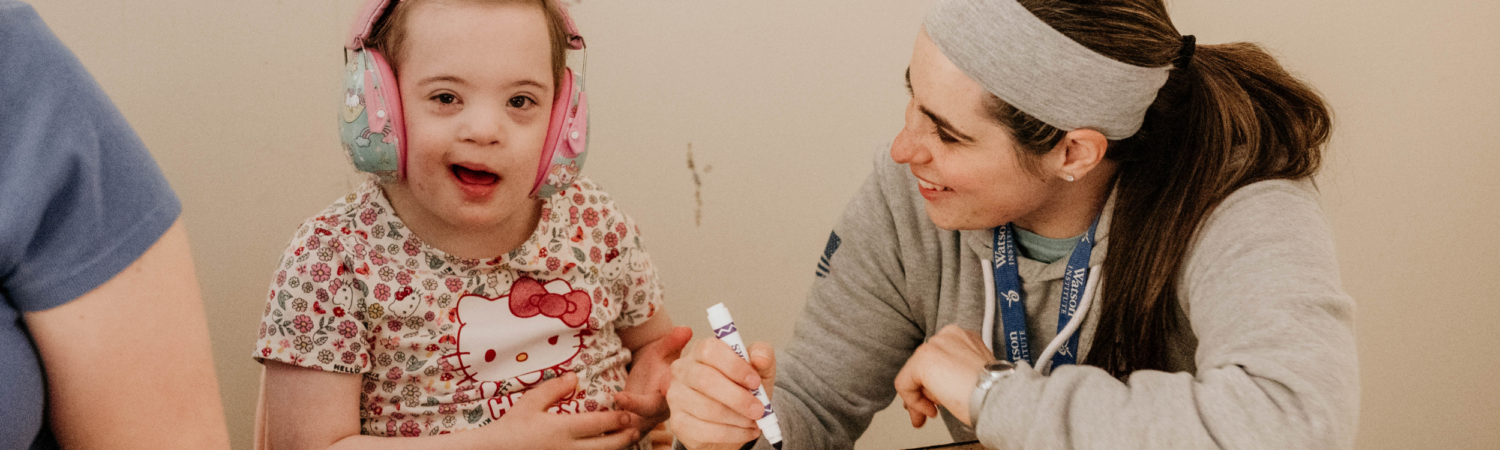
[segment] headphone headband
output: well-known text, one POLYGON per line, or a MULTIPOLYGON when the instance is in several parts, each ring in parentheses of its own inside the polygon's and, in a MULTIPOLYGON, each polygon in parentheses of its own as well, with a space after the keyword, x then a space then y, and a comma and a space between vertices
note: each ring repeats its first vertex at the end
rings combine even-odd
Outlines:
POLYGON ((371 37, 375 25, 391 5, 391 0, 372 0, 367 2, 356 16, 350 31, 350 36, 346 42, 345 47, 352 50, 359 50, 364 48, 365 42, 371 37))
MULTIPOLYGON (((363 49, 366 41, 370 38, 374 31, 374 27, 392 5, 392 0, 370 0, 362 7, 360 12, 356 15, 344 47, 353 50, 363 49)), ((585 48, 585 43, 565 5, 558 3, 558 10, 563 19, 568 40, 568 45, 571 50, 581 50, 585 48)), ((405 0, 394 0, 398 3, 405 0)))

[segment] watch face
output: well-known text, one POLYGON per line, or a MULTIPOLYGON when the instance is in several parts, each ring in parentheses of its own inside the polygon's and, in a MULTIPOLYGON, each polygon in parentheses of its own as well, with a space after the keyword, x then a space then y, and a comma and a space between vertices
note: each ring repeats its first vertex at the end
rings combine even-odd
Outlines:
POLYGON ((987 364, 983 369, 990 372, 996 372, 1014 369, 1015 365, 1008 361, 1004 360, 996 360, 987 364))

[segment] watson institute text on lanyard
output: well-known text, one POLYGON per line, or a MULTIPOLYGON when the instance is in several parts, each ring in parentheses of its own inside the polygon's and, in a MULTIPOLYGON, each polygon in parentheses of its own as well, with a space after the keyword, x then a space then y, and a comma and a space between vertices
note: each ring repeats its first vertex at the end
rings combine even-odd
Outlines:
MULTIPOLYGON (((1016 247, 1013 225, 1009 223, 995 228, 994 234, 992 267, 995 292, 997 321, 1003 323, 1003 335, 1000 327, 996 327, 992 342, 996 343, 994 350, 995 358, 1004 358, 1013 363, 1024 361, 1030 364, 1037 363, 1031 359, 1027 334, 1025 301, 1016 259, 1016 247)), ((1069 258, 1064 275, 1057 329, 1060 334, 1077 311, 1088 278, 1089 264, 1099 219, 1096 215, 1088 231, 1074 248, 1069 258)), ((1051 367, 1067 364, 1075 364, 1080 333, 1074 333, 1052 359, 1051 367)))

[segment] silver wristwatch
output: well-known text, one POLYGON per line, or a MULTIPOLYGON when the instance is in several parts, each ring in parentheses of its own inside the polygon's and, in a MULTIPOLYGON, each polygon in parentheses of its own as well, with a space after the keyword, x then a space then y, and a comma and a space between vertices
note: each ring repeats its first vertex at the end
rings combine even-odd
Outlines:
POLYGON ((977 417, 987 396, 988 391, 996 382, 1013 374, 1016 366, 1009 361, 998 359, 986 364, 980 371, 978 380, 969 400, 969 421, 971 426, 977 426, 977 417))

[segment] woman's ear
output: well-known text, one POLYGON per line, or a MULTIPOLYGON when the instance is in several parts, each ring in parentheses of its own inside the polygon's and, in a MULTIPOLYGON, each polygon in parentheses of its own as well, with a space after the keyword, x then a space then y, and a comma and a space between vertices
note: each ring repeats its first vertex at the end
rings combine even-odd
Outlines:
POLYGON ((1062 164, 1057 169, 1055 176, 1067 181, 1072 181, 1083 178, 1095 169, 1105 158, 1109 143, 1106 137, 1097 131, 1088 129, 1076 129, 1065 134, 1054 150, 1061 150, 1062 164))

